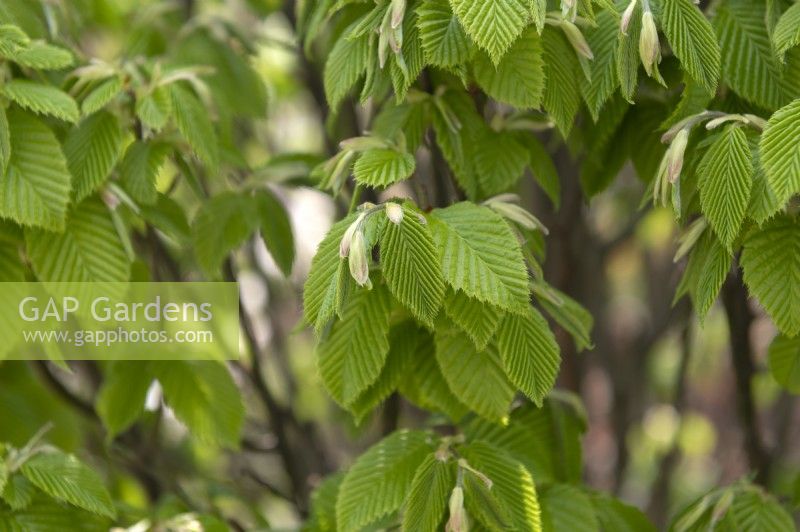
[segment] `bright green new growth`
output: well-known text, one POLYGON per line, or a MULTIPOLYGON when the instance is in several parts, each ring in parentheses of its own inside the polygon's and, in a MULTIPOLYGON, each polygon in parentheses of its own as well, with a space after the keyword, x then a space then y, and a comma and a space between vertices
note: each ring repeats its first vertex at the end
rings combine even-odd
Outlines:
MULTIPOLYGON (((800 6, 779 1, 719 0, 708 9, 689 0, 636 0, 623 29, 626 2, 517 0, 401 0, 362 2, 324 0, 285 10, 304 44, 303 68, 321 65, 321 79, 301 80, 328 125, 326 154, 280 154, 267 147, 256 162, 240 144, 243 136, 260 139, 267 106, 285 87, 263 87, 272 66, 211 10, 168 42, 138 34, 124 54, 107 63, 25 34, 32 17, 15 18, 0 9, 0 280, 87 281, 237 280, 257 263, 261 244, 284 277, 292 275, 296 251, 292 223, 283 202, 286 187, 315 185, 339 203, 339 215, 312 259, 303 294, 304 324, 313 328, 318 381, 360 429, 377 409, 405 400, 420 410, 400 423, 431 428, 390 430, 346 470, 323 480, 311 498, 308 530, 459 530, 464 516, 477 530, 652 530, 643 512, 584 486, 581 441, 587 422, 577 398, 555 388, 564 347, 591 350, 593 316, 576 301, 548 284, 551 272, 544 268, 547 230, 514 193, 560 208, 565 161, 574 162, 578 206, 608 189, 623 168, 631 167, 646 198, 656 194, 686 233, 675 277, 683 270, 675 300, 688 294, 693 312, 703 322, 723 289, 743 282, 779 331, 769 350, 769 367, 776 382, 792 394, 800 392, 800 218, 800 6), (643 32, 657 58, 641 74, 643 32), (286 161, 302 167, 292 178, 269 173, 286 161)), ((98 369, 98 392, 85 407, 100 419, 108 445, 120 445, 156 414, 144 411, 149 392, 160 388, 164 404, 197 440, 233 450, 241 446, 247 413, 235 377, 252 376, 272 424, 296 407, 269 395, 272 365, 262 369, 251 329, 251 355, 232 375, 224 365, 210 362, 115 363, 98 369)), ((115 503, 98 476, 74 457, 38 443, 29 454, 0 444, 0 529, 23 530, 38 519, 97 516, 107 529, 116 515, 115 503)), ((672 529, 789 530, 792 520, 780 502, 747 481, 707 494, 673 518, 672 529)), ((49 22, 38 33, 64 45, 71 43, 49 22)), ((305 510, 306 478, 288 501, 305 510)), ((280 298, 284 286, 269 284, 269 297, 280 298)), ((178 16, 170 3, 163 18, 178 16)), ((288 444, 277 434, 280 455, 288 444)), ((557 240, 564 227, 550 227, 557 240)))

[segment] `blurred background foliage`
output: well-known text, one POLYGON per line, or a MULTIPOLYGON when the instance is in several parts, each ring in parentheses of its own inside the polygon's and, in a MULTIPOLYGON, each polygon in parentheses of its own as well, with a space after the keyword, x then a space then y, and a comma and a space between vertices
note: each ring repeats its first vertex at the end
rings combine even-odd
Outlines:
MULTIPOLYGON (((393 427, 417 424, 423 413, 396 397, 361 427, 329 400, 317 378, 312 333, 296 328, 301 315, 301 289, 315 249, 334 219, 345 207, 314 188, 308 177, 311 168, 336 150, 328 139, 355 136, 371 111, 348 101, 334 118, 326 108, 321 73, 326 51, 324 36, 304 55, 298 44, 296 21, 304 6, 273 0, 0 0, 0 20, 20 25, 31 37, 54 39, 89 57, 117 64, 143 56, 156 57, 166 65, 206 65, 214 69, 205 79, 218 100, 212 111, 237 118, 219 134, 222 160, 242 161, 253 171, 244 178, 269 182, 288 206, 298 252, 293 274, 286 280, 258 240, 242 250, 241 291, 265 362, 261 372, 283 418, 276 420, 267 415, 262 391, 240 371, 233 372, 248 408, 243 439, 238 450, 225 450, 192 437, 161 402, 157 386, 149 391, 145 418, 129 433, 109 443, 96 416, 89 412, 99 385, 98 367, 76 362, 68 373, 43 363, 4 362, 0 367, 0 439, 20 447, 48 422, 54 424, 47 440, 81 457, 104 476, 115 498, 126 505, 132 521, 153 511, 164 517, 195 510, 217 516, 238 528, 297 529, 308 511, 308 492, 295 492, 274 431, 281 422, 290 427, 294 459, 317 485, 327 473, 337 471, 393 427)), ((555 159, 562 181, 562 208, 557 212, 530 179, 523 187, 524 200, 550 229, 547 275, 555 285, 586 305, 595 317, 594 349, 578 353, 562 333, 563 364, 558 386, 581 394, 589 423, 583 439, 586 482, 594 488, 611 491, 644 510, 659 523, 714 486, 731 483, 750 473, 747 447, 755 429, 767 465, 765 481, 779 497, 800 506, 800 414, 796 400, 778 387, 766 367, 766 350, 776 330, 758 308, 751 329, 756 358, 753 380, 755 418, 743 420, 729 350, 729 328, 723 309, 714 307, 702 325, 690 314, 686 301, 670 304, 683 267, 673 263, 677 229, 669 210, 657 209, 641 214, 638 208, 644 186, 628 164, 609 188, 587 204, 579 188, 579 169, 563 146, 555 159)), ((184 169, 171 162, 159 173, 158 189, 173 191, 185 211, 174 225, 181 237, 198 204, 186 180, 174 180, 184 169)), ((232 176, 210 177, 208 186, 219 186, 232 176)), ((385 192, 387 197, 405 193, 396 189, 385 192)), ((556 134, 542 139, 557 145, 556 134)))

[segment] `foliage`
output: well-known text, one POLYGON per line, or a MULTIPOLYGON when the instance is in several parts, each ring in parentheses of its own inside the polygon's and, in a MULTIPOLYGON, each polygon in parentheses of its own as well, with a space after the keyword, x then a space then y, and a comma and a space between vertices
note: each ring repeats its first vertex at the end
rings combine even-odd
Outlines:
MULTIPOLYGON (((260 427, 237 384, 253 382, 291 478, 302 477, 287 500, 309 515, 308 530, 504 530, 653 530, 643 512, 582 483, 582 438, 587 423, 579 398, 555 387, 564 349, 591 350, 593 317, 579 302, 551 286, 545 274, 547 228, 518 196, 531 174, 554 208, 560 207, 561 183, 557 151, 579 162, 580 185, 587 200, 607 190, 629 160, 650 200, 669 209, 684 232, 678 259, 687 258, 676 300, 687 294, 699 319, 705 318, 725 284, 743 282, 778 330, 768 360, 776 381, 791 393, 798 393, 800 314, 800 9, 784 1, 719 0, 710 9, 687 0, 396 0, 298 2, 284 10, 304 45, 298 60, 321 79, 307 87, 326 114, 331 153, 254 159, 243 139, 257 137, 269 100, 251 36, 211 10, 188 20, 174 2, 153 2, 141 17, 113 16, 112 2, 99 2, 129 35, 114 58, 92 57, 69 35, 81 32, 80 8, 16 1, 0 7, 0 278, 44 281, 235 280, 260 257, 244 253, 258 243, 283 277, 292 277, 297 245, 284 200, 291 185, 314 185, 341 205, 340 215, 317 248, 303 290, 303 324, 315 330, 316 369, 326 391, 362 430, 372 413, 401 398, 422 409, 421 419, 387 433, 344 470, 322 481, 305 507, 308 485, 280 423, 310 438, 311 428, 271 394, 252 321, 242 312, 251 359, 229 367, 216 362, 118 362, 90 367, 97 397, 77 404, 102 425, 109 450, 141 440, 144 427, 156 434, 165 408, 200 442, 233 450, 254 443, 243 437, 248 424, 260 427), (300 179, 278 183, 272 173, 289 162, 300 166, 300 179), (351 127, 343 120, 366 107, 351 127)), ((153 514, 139 515, 116 503, 98 475, 72 455, 35 441, 24 447, 0 446, 0 529, 57 530, 67 518, 93 526, 226 526, 216 504, 163 503, 153 514)), ((793 520, 780 501, 753 484, 743 481, 711 492, 674 516, 672 530, 790 530, 793 520)), ((252 2, 248 9, 272 11, 279 2, 252 2)))

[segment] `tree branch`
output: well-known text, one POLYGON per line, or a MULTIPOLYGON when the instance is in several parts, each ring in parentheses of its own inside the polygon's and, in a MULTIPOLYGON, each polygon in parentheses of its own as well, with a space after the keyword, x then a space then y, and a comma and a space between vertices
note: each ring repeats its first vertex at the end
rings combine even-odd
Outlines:
POLYGON ((738 414, 741 422, 744 439, 744 445, 750 466, 755 472, 755 482, 764 485, 768 479, 770 458, 764 447, 758 423, 757 414, 752 392, 751 383, 755 370, 751 354, 751 342, 750 327, 754 318, 748 304, 748 296, 738 271, 730 275, 723 286, 722 297, 729 326, 731 354, 736 384, 736 397, 738 414))

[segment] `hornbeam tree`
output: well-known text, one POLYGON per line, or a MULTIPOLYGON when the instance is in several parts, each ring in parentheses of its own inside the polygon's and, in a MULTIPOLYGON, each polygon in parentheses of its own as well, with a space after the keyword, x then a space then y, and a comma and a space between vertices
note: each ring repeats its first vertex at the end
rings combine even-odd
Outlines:
MULTIPOLYGON (((792 431, 791 398, 800 388, 800 4, 782 0, 361 0, 122 2, 1 0, 0 10, 0 281, 237 281, 265 286, 270 302, 257 309, 241 294, 241 362, 1 362, 0 402, 16 430, 1 422, 0 529, 246 530, 288 521, 312 531, 407 530, 633 531, 654 530, 794 530, 800 488, 781 430, 792 431), (684 335, 711 321, 717 299, 727 324, 735 409, 741 434, 743 474, 677 507, 669 502, 676 450, 667 450, 648 499, 636 498, 624 484, 633 462, 632 421, 643 417, 648 352, 672 330, 684 335), (648 330, 624 340, 609 318, 609 257, 646 224, 680 232, 665 271, 652 272, 648 330), (612 422, 618 446, 612 486, 589 478, 594 454, 583 453, 593 422, 585 404, 588 368, 584 358, 602 355, 614 395, 612 422), (290 218, 292 196, 313 188, 337 208, 336 218, 306 268, 295 267, 301 220, 290 218), (755 378, 765 373, 788 393, 774 438, 766 436, 755 378), (302 104, 321 137, 285 150, 291 119, 281 115, 302 104), (618 234, 598 234, 587 210, 598 202, 623 206, 618 234), (757 321, 774 333, 762 373, 752 332, 757 321), (300 389, 320 385, 336 405, 330 406, 300 389), (313 364, 303 357, 313 343, 313 364), (359 444, 342 444, 357 433, 359 444)), ((684 346, 671 412, 683 413, 690 347, 684 346)))

